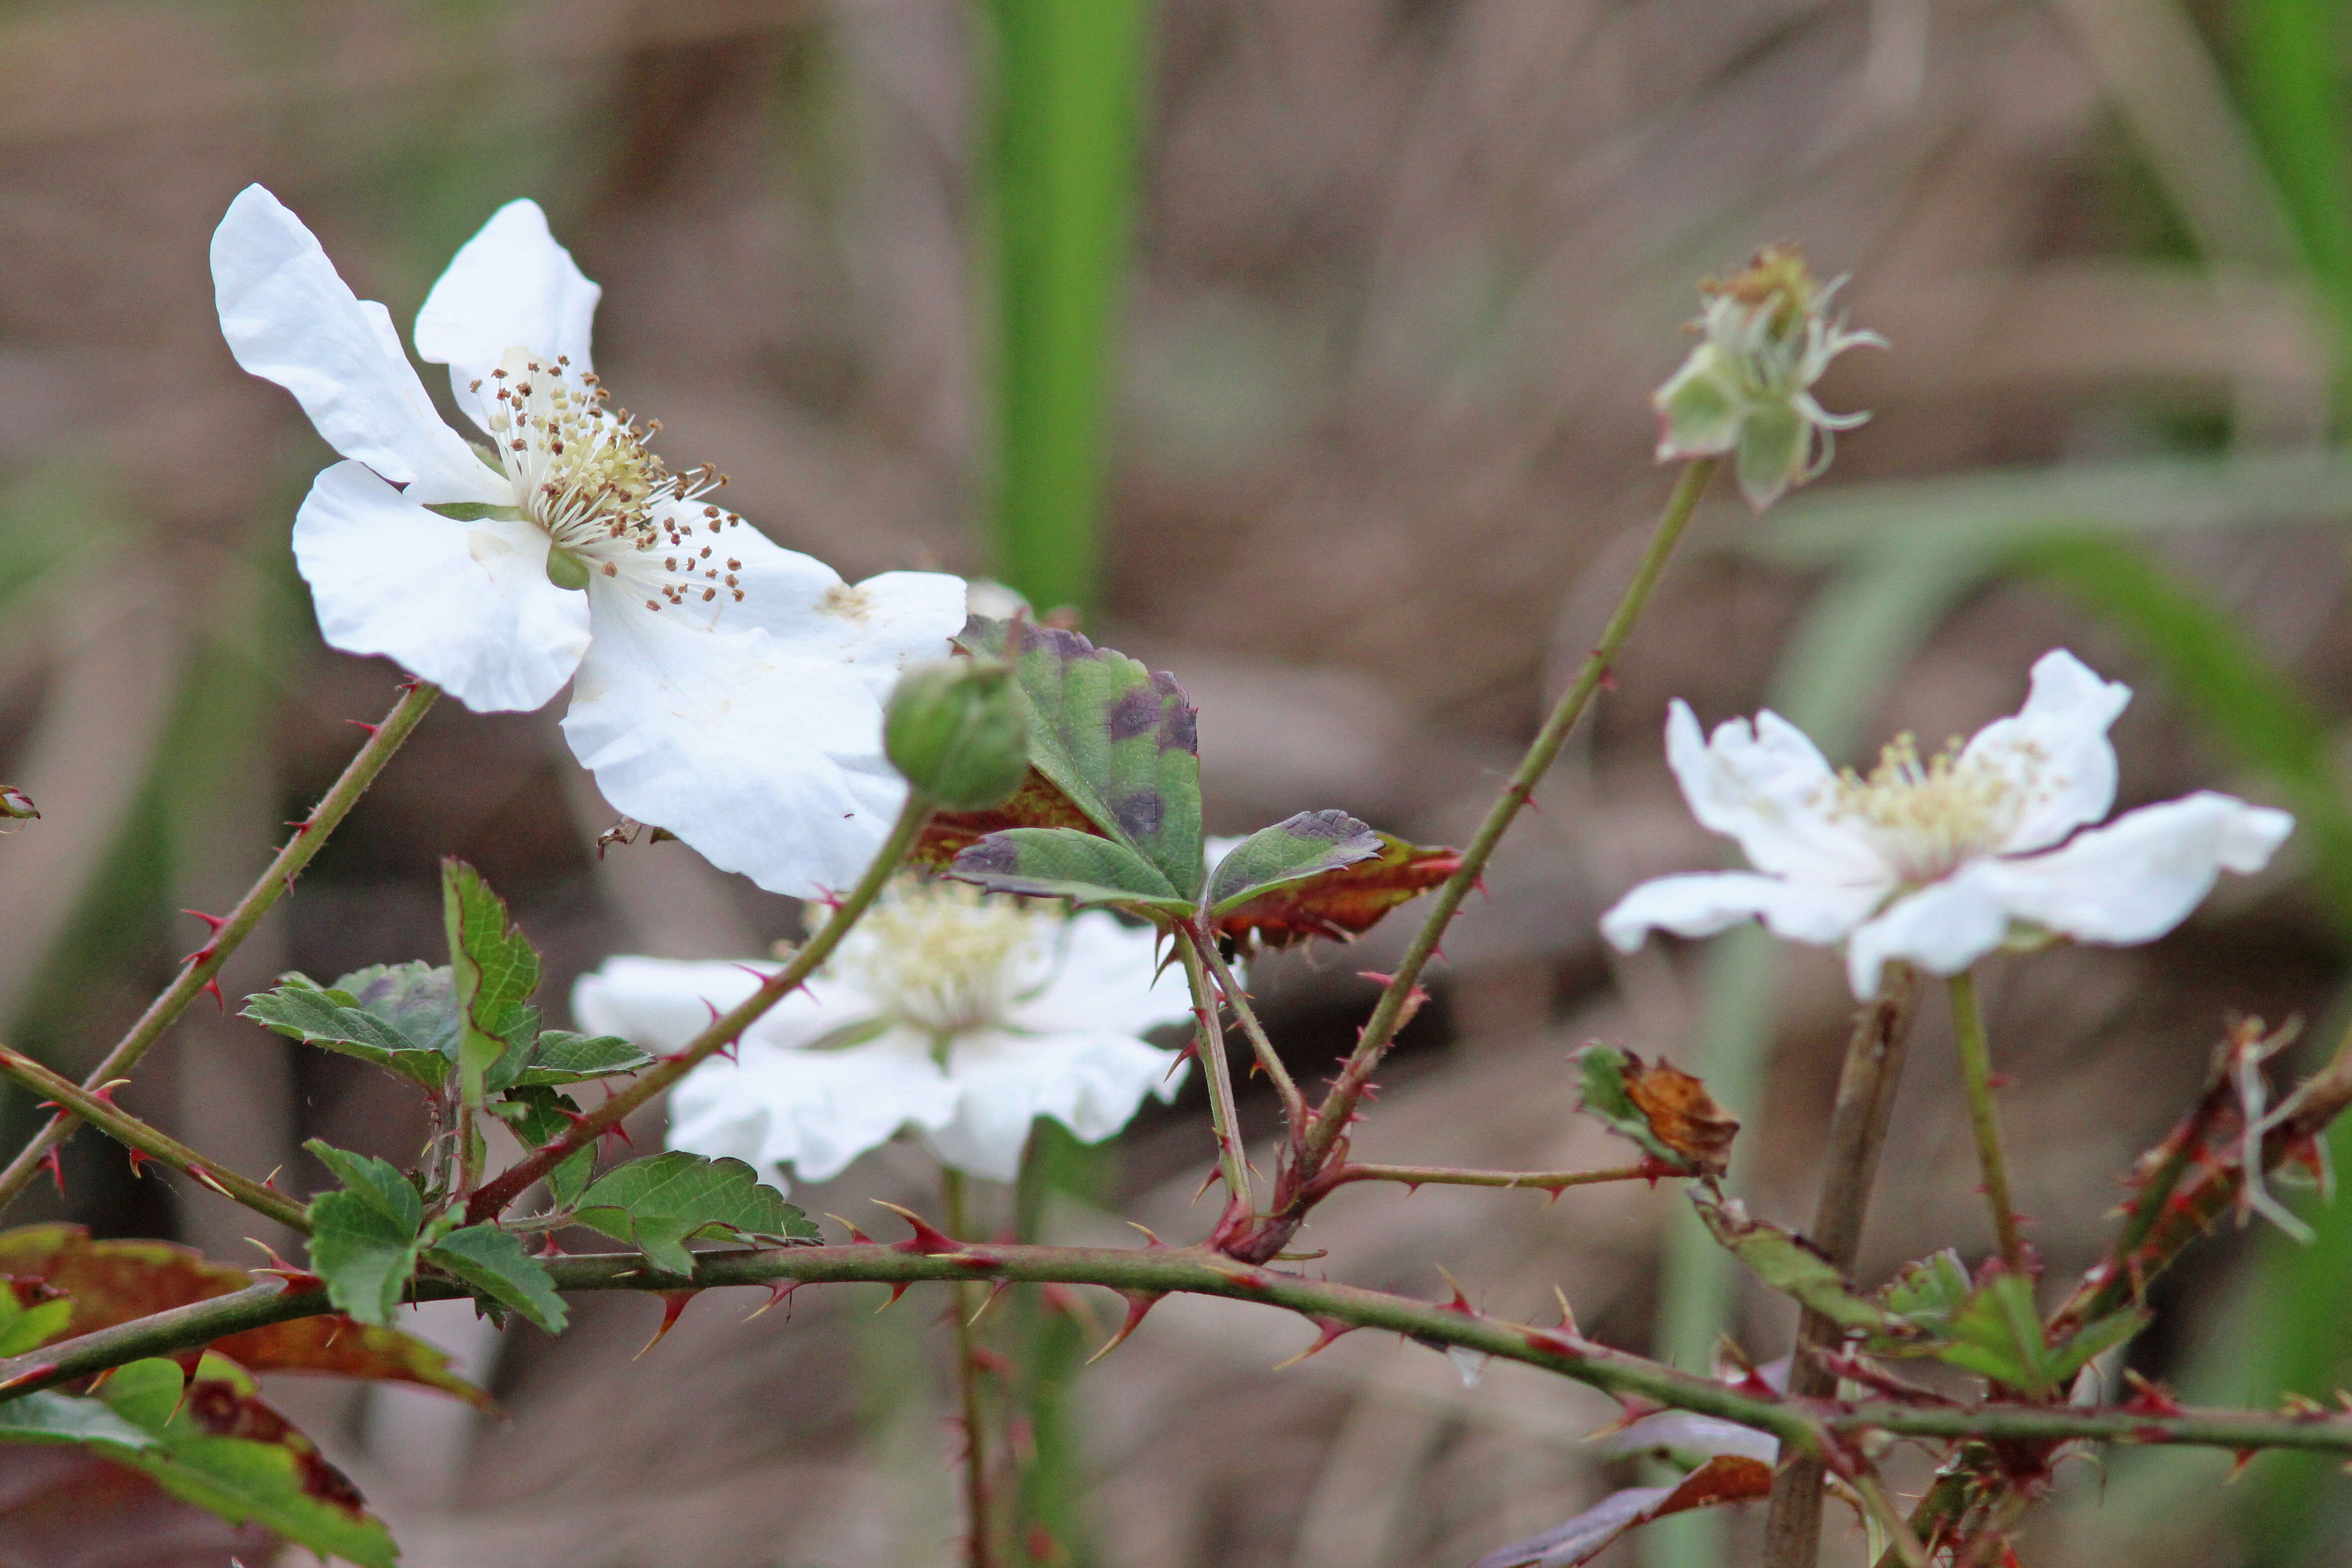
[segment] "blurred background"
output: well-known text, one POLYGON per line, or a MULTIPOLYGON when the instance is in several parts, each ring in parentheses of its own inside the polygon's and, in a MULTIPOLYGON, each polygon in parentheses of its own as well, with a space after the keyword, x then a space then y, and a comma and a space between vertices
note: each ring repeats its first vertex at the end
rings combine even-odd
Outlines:
MULTIPOLYGON (((2340 0, 122 0, 6 7, 0 33, 0 773, 45 813, 0 848, 0 1037, 79 1075, 203 936, 182 909, 226 909, 391 700, 396 672, 322 647, 286 546, 293 508, 327 454, 285 395, 236 371, 213 318, 206 238, 242 184, 269 184, 404 329, 448 255, 505 199, 533 195, 604 293, 598 367, 677 464, 717 460, 752 521, 854 577, 906 565, 996 574, 1182 681, 1197 703, 1213 831, 1337 805, 1424 843, 1460 842, 1612 603, 1664 491, 1644 396, 1680 358, 1696 285, 1769 240, 1798 241, 1895 349, 1841 360, 1823 400, 1875 411, 1822 484, 1759 523, 1719 490, 1600 705, 1468 912, 1360 1146, 1379 1159, 1554 1168, 1615 1162, 1576 1106, 1565 1053, 1597 1034, 1699 1069, 1746 1123, 1733 1184, 1767 1217, 1802 1224, 1850 1004, 1834 962, 1738 935, 1618 959, 1595 942, 1594 915, 1636 879, 1723 860, 1673 794, 1657 739, 1671 695, 1711 722, 1770 703, 1854 763, 1900 729, 1934 742, 2014 709, 2032 657, 2063 644, 2140 692, 2119 727, 2126 806, 2210 784, 2295 809, 2294 852, 2156 946, 1994 964, 1988 996, 2021 1197, 2057 1280, 2095 1256, 2118 1174, 2191 1095, 2228 1018, 2303 1016, 2308 1054, 2339 1033, 2352 916, 2350 454, 2334 446, 2352 348, 2352 206, 2340 0)), ((500 1400, 498 1420, 424 1395, 280 1380, 272 1394, 357 1478, 419 1567, 778 1568, 949 1562, 956 1528, 936 1300, 819 1291, 751 1323, 756 1292, 713 1293, 640 1361, 655 1302, 586 1300, 566 1339, 430 1321, 500 1400)), ((1643 1475, 1584 1436, 1614 1409, 1570 1384, 1500 1366, 1473 1388, 1428 1352, 1362 1334, 1271 1378, 1307 1331, 1223 1303, 1168 1301, 1132 1343, 1065 1388, 1095 1328, 1032 1302, 1016 1322, 1051 1367, 1027 1427, 1056 1561, 1127 1568, 1400 1568, 1465 1563, 1643 1475)), ((748 956, 798 931, 796 911, 671 844, 594 851, 613 818, 543 713, 480 717, 444 703, 224 979, 227 994, 439 952, 438 857, 475 861, 551 958, 550 1004, 608 953, 748 956)), ((1595 1335, 1704 1367, 1719 1331, 1769 1358, 1792 1325, 1717 1268, 1670 1194, 1599 1188, 1562 1195, 1349 1188, 1310 1233, 1336 1277, 1430 1294, 1446 1267, 1491 1310, 1534 1318, 1561 1286, 1595 1335)), ((2265 1458, 2225 1490, 2227 1455, 2125 1456, 2074 1468, 2021 1549, 2028 1564, 2318 1565, 2352 1554, 2352 1489, 2328 1465, 2265 1458)), ((2166 1280, 2131 1364, 2204 1399, 2263 1402, 2352 1380, 2352 1205, 2308 1247, 2226 1230, 2166 1280)), ((419 1119, 384 1083, 199 1005, 124 1099, 246 1169, 308 1186, 304 1137, 404 1158, 419 1119)), ((1861 1273, 1985 1233, 1940 1008, 1925 1011, 1861 1273)), ((1208 1134, 1187 1100, 1033 1193, 1054 1235, 1198 1234, 1208 1134)), ((257 1222, 82 1141, 11 1219, 69 1216, 105 1235, 170 1235, 242 1263, 257 1222)), ((1404 931, 1264 963, 1256 984, 1299 1070, 1327 1071, 1404 931)), ((1605 1561, 1678 1568, 1746 1561, 1754 1519, 1664 1526, 1605 1561)), ((795 1201, 854 1215, 875 1194, 930 1204, 922 1158, 892 1148, 795 1201)), ((226 1539, 156 1544, 110 1563, 226 1564, 226 1539)))

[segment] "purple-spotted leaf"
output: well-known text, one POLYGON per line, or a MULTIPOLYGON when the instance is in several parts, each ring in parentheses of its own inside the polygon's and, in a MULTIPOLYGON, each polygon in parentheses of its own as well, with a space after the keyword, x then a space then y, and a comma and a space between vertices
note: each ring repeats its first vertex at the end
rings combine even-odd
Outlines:
POLYGON ((1221 918, 1257 898, 1315 877, 1378 857, 1382 851, 1381 837, 1362 822, 1339 810, 1304 812, 1249 837, 1225 855, 1213 872, 1204 901, 1212 919, 1221 918))
POLYGON ((1113 840, 1067 829, 1025 828, 991 834, 960 852, 953 863, 952 875, 993 891, 1068 899, 1077 907, 1111 906, 1159 921, 1193 914, 1194 902, 1171 885, 1162 871, 1134 850, 1113 840))
POLYGON ((1770 1463, 1746 1456, 1722 1455, 1710 1459, 1673 1486, 1624 1489, 1554 1529, 1492 1552, 1478 1560, 1473 1568, 1575 1568, 1592 1561, 1628 1532, 1653 1521, 1696 1509, 1760 1499, 1769 1495, 1773 1468, 1770 1463))
POLYGON ((1112 649, 1099 648, 1076 632, 974 616, 956 639, 957 646, 978 657, 1001 658, 1013 666, 1028 722, 1031 762, 1103 835, 1133 850, 1159 870, 1171 889, 1188 899, 1198 892, 1204 876, 1195 711, 1176 680, 1112 649))

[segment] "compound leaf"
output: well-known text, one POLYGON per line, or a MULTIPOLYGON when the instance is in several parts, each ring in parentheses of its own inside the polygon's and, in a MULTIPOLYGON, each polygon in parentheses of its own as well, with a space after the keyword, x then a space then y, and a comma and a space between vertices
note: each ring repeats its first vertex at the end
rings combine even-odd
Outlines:
POLYGON ((596 1180, 581 1196, 575 1221, 639 1248, 654 1267, 668 1273, 690 1273, 694 1260, 684 1241, 697 1237, 761 1237, 785 1241, 819 1239, 817 1227, 774 1188, 760 1184, 751 1166, 732 1158, 710 1160, 680 1150, 623 1163, 596 1180))

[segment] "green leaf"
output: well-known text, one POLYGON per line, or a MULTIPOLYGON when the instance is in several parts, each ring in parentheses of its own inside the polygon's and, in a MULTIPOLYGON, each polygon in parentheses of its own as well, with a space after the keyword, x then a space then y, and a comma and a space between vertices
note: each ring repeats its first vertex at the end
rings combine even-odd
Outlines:
POLYGON ((2059 1346, 2049 1345, 2029 1279, 2004 1271, 1988 1281, 1952 1316, 1948 1326, 1953 1342, 1934 1351, 1937 1359, 2008 1386, 2038 1395, 2054 1393, 2095 1356, 2131 1337, 2149 1320, 2145 1312, 2133 1307, 2092 1321, 2059 1346))
POLYGON ((509 918, 506 906, 471 867, 453 858, 443 862, 444 908, 460 1026, 458 1063, 466 1104, 481 1106, 488 1076, 521 1038, 535 1038, 536 1018, 526 1027, 520 1020, 541 978, 538 954, 509 918))
POLYGON ((974 616, 956 640, 970 653, 1003 658, 1013 666, 1029 713, 1032 762, 1103 832, 1155 866, 1175 892, 1191 899, 1202 882, 1202 842, 1195 711, 1174 679, 1069 631, 974 616))
POLYGON ((100 1449, 131 1451, 156 1446, 152 1433, 127 1420, 102 1400, 68 1395, 52 1391, 37 1391, 0 1403, 0 1444, 83 1445, 100 1449))
POLYGON ((1713 1202, 1694 1189, 1693 1202, 1708 1230, 1762 1281, 1843 1328, 1867 1330, 1896 1338, 1909 1333, 1909 1325, 1880 1305, 1853 1292, 1841 1271, 1803 1239, 1778 1227, 1751 1219, 1738 1201, 1713 1202))
POLYGON ((314 1197, 308 1212, 314 1229, 310 1244, 310 1268, 326 1281, 331 1302, 355 1320, 377 1327, 386 1326, 416 1266, 424 1205, 409 1179, 386 1162, 338 1150, 315 1139, 304 1146, 331 1169, 344 1187, 314 1197))
POLYGON ((426 503, 425 510, 453 521, 470 521, 491 520, 511 521, 529 521, 530 514, 520 507, 482 502, 426 503))
POLYGON ((1952 1321, 1966 1306, 1974 1292, 1974 1283, 1957 1252, 1948 1248, 1907 1265, 1878 1294, 1878 1300, 1894 1316, 1912 1325, 1916 1335, 1940 1340, 1948 1336, 1952 1321))
POLYGON ((690 1273, 694 1260, 683 1242, 695 1237, 760 1237, 788 1241, 819 1239, 819 1231, 800 1209, 785 1202, 777 1189, 759 1184, 751 1165, 732 1158, 711 1160, 678 1150, 626 1163, 604 1174, 583 1194, 575 1221, 639 1248, 655 1268, 672 1273, 690 1273))
POLYGON ((545 1265, 525 1252, 519 1237, 485 1223, 451 1230, 425 1250, 425 1260, 445 1270, 500 1304, 518 1312, 549 1333, 562 1332, 569 1315, 545 1265))
POLYGON ((248 996, 241 1015, 289 1037, 359 1058, 398 1074, 428 1089, 437 1089, 446 1078, 454 1053, 457 1019, 448 970, 417 963, 362 970, 323 988, 299 973, 285 974, 271 991, 248 996))
POLYGON ((74 1315, 74 1302, 61 1297, 27 1305, 22 1302, 8 1280, 0 1278, 0 1357, 17 1355, 36 1348, 65 1331, 74 1315))
POLYGON ((550 1195, 557 1210, 567 1210, 574 1206, 593 1174, 595 1150, 592 1144, 576 1150, 551 1171, 546 1179, 550 1195))
POLYGON ((193 1383, 184 1385, 179 1366, 162 1358, 134 1362, 118 1370, 99 1393, 114 1415, 147 1433, 150 1444, 110 1456, 144 1473, 177 1498, 235 1521, 251 1521, 300 1545, 366 1568, 394 1568, 399 1553, 383 1524, 370 1514, 352 1484, 320 1458, 316 1446, 255 1394, 255 1384, 227 1360, 207 1355, 193 1383))
POLYGON ((1384 846, 1381 836, 1343 811, 1304 812, 1250 836, 1225 856, 1214 871, 1204 900, 1212 918, 1221 918, 1262 894, 1381 855, 1384 846))
POLYGON ((653 1064, 655 1058, 618 1037, 588 1037, 569 1031, 549 1029, 540 1034, 529 1062, 515 1081, 522 1087, 574 1083, 638 1071, 653 1064))
POLYGON ((1078 909, 1108 904, 1155 920, 1182 919, 1195 912, 1193 900, 1179 891, 1158 868, 1118 842, 1067 828, 1015 828, 990 834, 958 853, 950 875, 994 891, 1070 899, 1078 909))
POLYGON ((574 1099, 545 1085, 529 1084, 510 1089, 485 1109, 507 1121, 520 1141, 530 1147, 541 1147, 560 1136, 572 1125, 566 1110, 576 1114, 580 1108, 574 1099))

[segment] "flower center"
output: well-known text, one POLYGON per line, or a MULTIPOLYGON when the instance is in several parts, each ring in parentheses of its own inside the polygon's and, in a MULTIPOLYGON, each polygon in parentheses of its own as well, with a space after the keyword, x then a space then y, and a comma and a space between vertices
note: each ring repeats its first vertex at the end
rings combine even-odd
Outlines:
POLYGON ((943 1047, 956 1035, 1004 1025, 1013 1005, 1031 993, 1045 953, 1049 918, 1012 899, 990 898, 968 884, 903 879, 872 909, 853 936, 844 962, 887 1017, 929 1035, 943 1047))
POLYGON ((695 502, 727 480, 709 464, 674 474, 648 445, 660 422, 639 426, 627 410, 608 410, 609 393, 593 373, 575 373, 565 355, 547 361, 518 346, 488 378, 470 384, 484 404, 499 465, 514 487, 517 506, 550 539, 549 577, 563 587, 584 587, 593 574, 626 579, 646 593, 647 609, 743 600, 740 565, 708 537, 741 524, 740 515, 695 502))
POLYGON ((1965 756, 1958 739, 1924 763, 1909 733, 1885 747, 1878 763, 1866 777, 1846 769, 1837 783, 1832 815, 1857 820, 1871 843, 1906 883, 1918 884, 1939 879, 1968 860, 1996 852, 2014 825, 2024 803, 2011 776, 1983 759, 1965 756))

